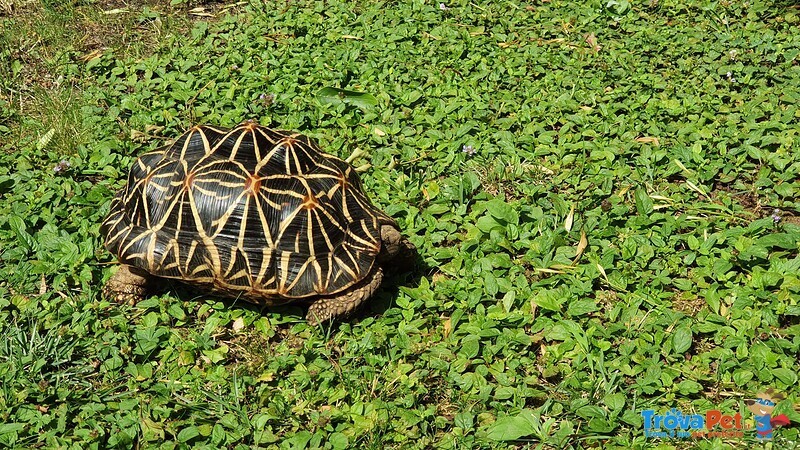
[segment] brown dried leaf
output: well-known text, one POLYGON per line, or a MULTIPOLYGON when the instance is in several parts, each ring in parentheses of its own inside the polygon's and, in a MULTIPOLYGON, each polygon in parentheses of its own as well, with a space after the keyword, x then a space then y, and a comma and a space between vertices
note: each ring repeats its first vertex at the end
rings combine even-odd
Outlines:
POLYGON ((447 318, 443 323, 443 335, 445 338, 449 336, 452 331, 452 327, 451 318, 447 318))
POLYGON ((572 228, 574 219, 575 206, 573 203, 568 214, 565 220, 565 222, 564 227, 567 232, 570 232, 572 228))
POLYGON ((98 49, 96 49, 91 52, 87 54, 82 56, 81 59, 83 62, 87 62, 100 57, 103 55, 102 51, 98 49))
POLYGON ((203 7, 196 7, 190 10, 189 10, 188 14, 191 15, 199 17, 214 17, 214 14, 207 12, 207 8, 203 7))
POLYGON ((256 381, 263 382, 270 382, 274 380, 274 373, 270 371, 267 371, 263 373, 256 379, 256 381))
POLYGON ((577 246, 576 251, 576 255, 572 263, 573 266, 576 265, 580 258, 583 254, 585 250, 588 246, 588 241, 587 236, 584 230, 582 228, 581 233, 581 237, 577 246))
POLYGON ((596 266, 599 271, 603 277, 606 283, 611 286, 610 280, 608 278, 606 273, 604 269, 600 263, 596 263, 596 266))
POLYGON ((148 135, 147 134, 137 130, 133 129, 131 129, 130 135, 130 139, 135 142, 146 142, 148 137, 148 135))
POLYGON ((40 279, 39 294, 40 295, 44 295, 47 291, 47 286, 46 279, 44 274, 42 274, 40 279))
POLYGON ((659 138, 655 137, 645 136, 643 137, 639 137, 635 139, 636 142, 648 144, 652 143, 656 146, 660 146, 660 142, 659 138))
POLYGON ((152 135, 156 135, 162 132, 165 128, 164 126, 155 125, 151 124, 147 124, 145 128, 145 132, 152 135))
POLYGON ((232 326, 233 332, 237 332, 241 331, 244 327, 244 321, 242 317, 238 317, 233 323, 232 326))
POLYGON ((590 47, 594 52, 599 52, 602 48, 598 43, 597 39, 594 33, 590 33, 585 37, 585 41, 590 47))

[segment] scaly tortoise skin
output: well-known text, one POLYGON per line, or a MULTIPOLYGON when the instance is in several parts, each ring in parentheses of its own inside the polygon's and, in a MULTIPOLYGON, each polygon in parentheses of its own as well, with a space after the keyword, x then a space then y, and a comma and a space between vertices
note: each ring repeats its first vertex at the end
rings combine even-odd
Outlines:
POLYGON ((304 135, 263 127, 249 120, 230 130, 208 126, 194 126, 171 145, 140 156, 131 168, 126 186, 113 198, 109 215, 100 228, 107 248, 123 264, 104 286, 105 296, 131 304, 144 298, 158 283, 158 278, 172 278, 224 297, 241 298, 257 304, 278 305, 296 301, 311 301, 306 319, 312 324, 349 315, 376 291, 383 277, 382 263, 410 258, 415 248, 401 234, 395 221, 372 205, 363 192, 358 174, 346 161, 322 152, 314 141, 304 135))

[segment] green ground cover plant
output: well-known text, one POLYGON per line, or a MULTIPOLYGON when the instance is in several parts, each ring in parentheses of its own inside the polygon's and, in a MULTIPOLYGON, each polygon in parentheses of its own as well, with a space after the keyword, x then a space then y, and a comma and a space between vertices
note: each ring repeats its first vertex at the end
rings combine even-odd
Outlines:
POLYGON ((800 313, 800 127, 800 11, 793 2, 684 1, 378 2, 251 1, 235 3, 0 0, 0 446, 31 448, 720 448, 759 445, 751 429, 735 439, 646 440, 640 411, 741 412, 752 429, 744 402, 770 386, 788 395, 776 408, 795 424, 778 430, 768 448, 797 448, 799 435, 800 313), (198 123, 232 126, 248 119, 314 136, 326 151, 345 157, 359 148, 365 188, 375 203, 395 218, 419 249, 421 262, 414 272, 392 277, 357 319, 333 326, 308 327, 301 307, 263 308, 184 291, 179 285, 134 306, 113 304, 99 294, 114 265, 98 228, 133 159, 198 123))

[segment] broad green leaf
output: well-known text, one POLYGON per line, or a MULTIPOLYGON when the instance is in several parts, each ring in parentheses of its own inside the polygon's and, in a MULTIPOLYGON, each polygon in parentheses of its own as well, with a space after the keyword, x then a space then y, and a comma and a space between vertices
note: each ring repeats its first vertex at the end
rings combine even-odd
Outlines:
POLYGON ((615 412, 620 411, 625 406, 626 400, 626 396, 621 393, 615 393, 604 396, 603 401, 605 405, 610 411, 615 412))
POLYGON ((189 426, 184 428, 178 433, 177 437, 179 442, 186 442, 200 435, 199 429, 195 426, 189 426))
POLYGON ((756 240, 756 244, 766 247, 775 247, 788 250, 794 250, 800 248, 800 234, 780 233, 774 233, 761 237, 756 240))
POLYGON ((302 430, 293 435, 293 436, 285 442, 289 444, 289 448, 295 449, 306 448, 306 446, 313 436, 311 432, 304 430, 302 430))
POLYGON ((510 290, 503 295, 502 302, 505 312, 510 312, 514 304, 516 297, 516 291, 510 290))
POLYGON ((486 205, 487 210, 491 216, 508 224, 512 224, 517 225, 519 222, 519 214, 511 205, 500 199, 494 199, 487 202, 486 205))
POLYGON ((6 423, 0 424, 0 435, 8 433, 11 433, 23 430, 27 424, 23 423, 13 422, 6 423))
POLYGON ((653 204, 652 200, 644 189, 640 188, 637 188, 634 193, 637 212, 641 215, 646 215, 650 214, 653 210, 653 204))
POLYGON ((167 311, 173 317, 179 320, 186 320, 186 315, 181 305, 177 302, 173 302, 175 303, 170 304, 167 311))
POLYGON ((603 418, 593 418, 588 421, 589 428, 592 432, 601 433, 607 433, 615 429, 617 427, 611 422, 603 418))
POLYGON ((351 104, 362 109, 366 109, 377 105, 378 103, 377 99, 372 95, 368 93, 342 89, 331 87, 325 87, 316 92, 316 96, 319 101, 324 104, 341 104, 339 103, 351 104))
POLYGON ((784 368, 779 368, 775 369, 772 369, 771 372, 774 376, 787 386, 792 386, 796 384, 798 380, 798 375, 796 371, 790 369, 784 368))
POLYGON ((695 394, 703 390, 703 386, 699 383, 695 381, 691 380, 684 380, 677 385, 679 392, 684 395, 695 394))
POLYGON ((492 229, 502 229, 504 224, 499 223, 494 217, 488 216, 483 216, 476 221, 476 225, 479 230, 485 233, 489 233, 492 229))
POLYGON ((36 242, 32 235, 30 235, 27 231, 25 223, 23 219, 17 216, 10 216, 8 219, 9 226, 17 237, 19 244, 24 248, 29 251, 35 250, 36 246, 36 242))
POLYGON ((36 146, 37 150, 42 150, 46 148, 51 141, 55 134, 55 128, 50 128, 45 134, 41 136, 39 140, 37 141, 36 146))
POLYGON ((474 421, 474 414, 468 411, 464 411, 456 414, 454 418, 454 422, 455 426, 459 427, 465 430, 469 430, 472 429, 474 421))
POLYGON ((500 418, 488 428, 487 436, 490 440, 499 441, 512 441, 529 436, 536 431, 534 427, 529 420, 521 413, 516 416, 505 416, 500 418))
POLYGON ((738 386, 743 386, 747 383, 752 379, 754 375, 752 371, 748 370, 738 370, 733 373, 733 379, 734 383, 738 386))
POLYGON ((606 415, 604 410, 600 407, 596 405, 586 405, 577 409, 576 413, 581 417, 585 419, 596 418, 602 418, 606 415))
POLYGON ((594 300, 587 299, 585 300, 581 300, 570 302, 567 308, 567 314, 574 317, 583 315, 599 310, 594 300))
POLYGON ((532 301, 541 308, 553 311, 559 311, 562 305, 566 300, 564 291, 560 289, 542 289, 533 294, 532 301))
POLYGON ((719 258, 714 260, 713 269, 714 273, 720 276, 725 274, 733 268, 733 264, 731 262, 721 258, 719 258))
POLYGON ((495 276, 491 272, 487 272, 483 274, 483 278, 484 288, 488 296, 495 297, 499 291, 499 287, 498 282, 495 276))
POLYGON ((337 432, 333 432, 335 433, 330 434, 328 438, 328 442, 334 450, 343 450, 348 448, 349 444, 349 440, 347 436, 343 433, 337 432))
POLYGON ((676 354, 682 354, 690 348, 692 344, 692 332, 689 326, 682 325, 676 328, 673 332, 672 339, 672 343, 673 349, 676 354))
POLYGON ((461 339, 461 349, 460 354, 469 359, 475 358, 478 355, 480 347, 480 340, 479 336, 473 335, 468 335, 461 339))

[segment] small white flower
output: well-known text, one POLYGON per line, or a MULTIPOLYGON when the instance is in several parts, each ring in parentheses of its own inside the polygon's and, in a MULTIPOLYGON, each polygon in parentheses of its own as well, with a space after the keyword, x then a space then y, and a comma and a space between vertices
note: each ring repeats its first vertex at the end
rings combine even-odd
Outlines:
POLYGON ((259 100, 263 105, 267 106, 271 106, 274 102, 276 97, 275 94, 271 93, 267 94, 268 93, 263 93, 259 95, 259 100))
POLYGON ((57 174, 66 170, 70 168, 71 167, 71 163, 67 160, 63 159, 53 167, 53 172, 57 174))

